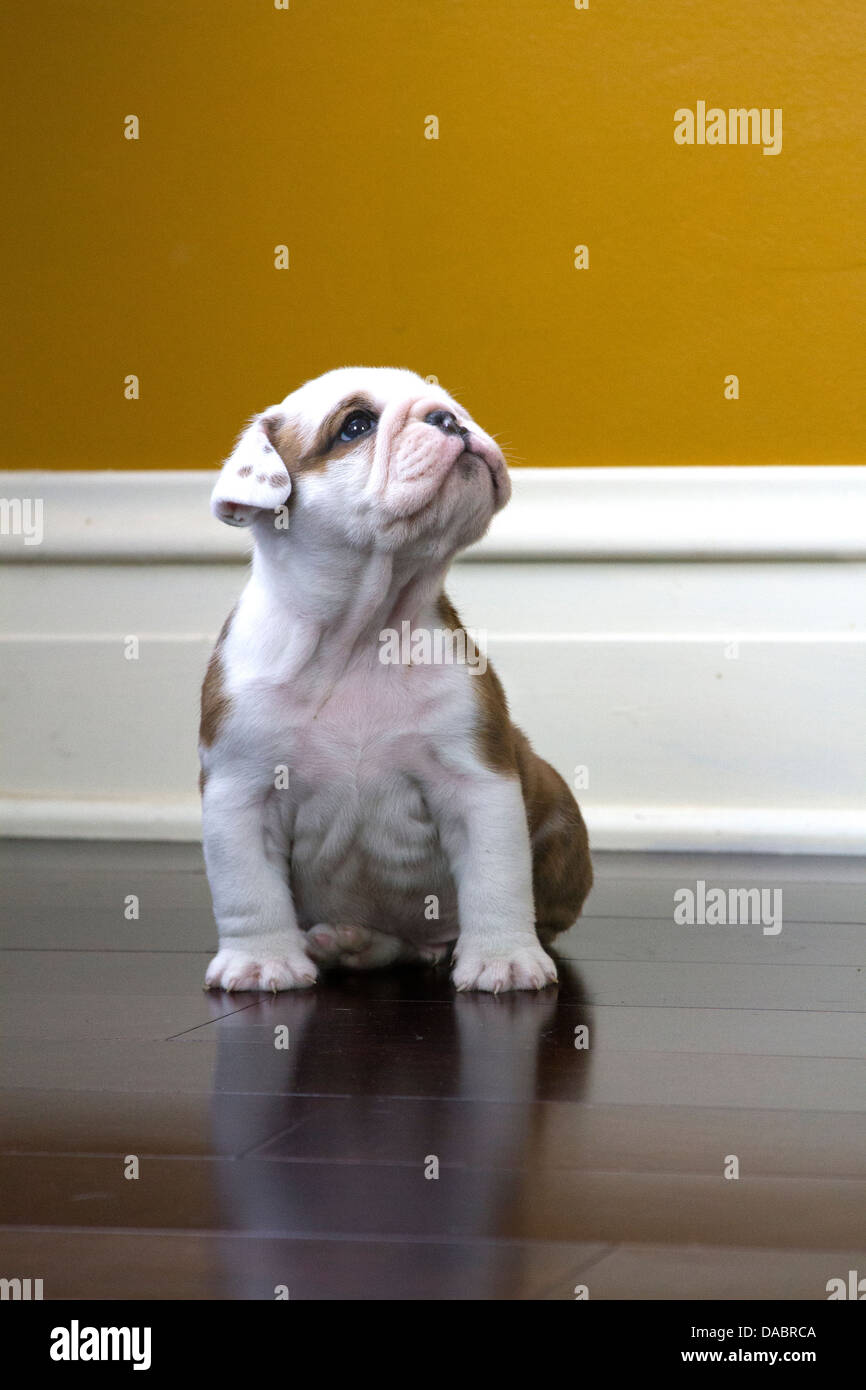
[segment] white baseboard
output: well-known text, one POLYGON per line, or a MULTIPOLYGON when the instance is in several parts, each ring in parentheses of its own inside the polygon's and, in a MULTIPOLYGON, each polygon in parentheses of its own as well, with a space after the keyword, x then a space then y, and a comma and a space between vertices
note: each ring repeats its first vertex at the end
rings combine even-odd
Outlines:
MULTIPOLYGON (((866 812, 818 809, 786 811, 777 807, 729 807, 721 811, 700 807, 586 805, 585 809, 592 849, 607 850, 859 855, 866 844, 866 812)), ((106 840, 193 841, 201 839, 201 815, 197 798, 183 801, 109 801, 62 799, 0 798, 0 838, 42 838, 106 840)))
POLYGON ((639 807, 597 806, 586 812, 592 845, 599 849, 624 850, 784 854, 862 854, 866 845, 866 810, 843 811, 819 808, 788 810, 777 806, 761 807, 746 806, 725 808, 652 806, 639 807))
POLYGON ((198 798, 190 797, 183 801, 165 800, 138 801, 131 799, 106 800, 62 798, 1 797, 0 802, 0 838, 40 838, 172 841, 193 841, 201 838, 201 818, 198 798))
MULTIPOLYGON (((865 558, 866 467, 831 466, 725 467, 520 468, 512 470, 513 500, 495 519, 487 537, 471 551, 474 561, 520 559, 765 558, 865 558)), ((201 471, 0 472, 0 498, 31 498, 43 502, 43 535, 38 545, 21 535, 0 535, 0 556, 23 563, 77 561, 233 563, 246 557, 250 542, 245 532, 217 524, 209 514, 208 499, 215 476, 201 471)))
MULTIPOLYGON (((453 568, 449 590, 467 626, 484 630, 514 713, 541 753, 574 781, 597 848, 851 854, 866 848, 866 738, 861 710, 866 683, 866 632, 862 600, 866 575, 866 468, 523 470, 514 472, 515 496, 486 541, 453 568)), ((198 689, 211 643, 243 583, 247 538, 209 519, 209 474, 0 474, 0 497, 43 500, 43 543, 26 546, 21 535, 0 536, 0 782, 0 835, 194 839, 199 833, 195 756, 198 689), (138 637, 138 660, 125 660, 124 639, 138 637)))

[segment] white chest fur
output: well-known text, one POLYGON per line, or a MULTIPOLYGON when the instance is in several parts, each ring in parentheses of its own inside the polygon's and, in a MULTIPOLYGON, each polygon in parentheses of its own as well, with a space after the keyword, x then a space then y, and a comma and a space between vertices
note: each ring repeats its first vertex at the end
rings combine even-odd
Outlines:
MULTIPOLYGON (((367 925, 416 941, 451 941, 457 934, 456 891, 439 831, 456 767, 476 765, 472 736, 475 716, 474 677, 466 666, 384 664, 377 646, 364 643, 347 659, 344 647, 330 656, 318 650, 310 663, 303 634, 286 626, 278 641, 271 626, 263 639, 261 626, 247 623, 242 603, 223 650, 224 678, 231 711, 224 735, 242 757, 246 775, 266 791, 266 823, 274 854, 283 854, 289 864, 295 909, 302 929, 320 922, 367 925)), ((459 817, 451 817, 450 831, 459 835, 459 817)))

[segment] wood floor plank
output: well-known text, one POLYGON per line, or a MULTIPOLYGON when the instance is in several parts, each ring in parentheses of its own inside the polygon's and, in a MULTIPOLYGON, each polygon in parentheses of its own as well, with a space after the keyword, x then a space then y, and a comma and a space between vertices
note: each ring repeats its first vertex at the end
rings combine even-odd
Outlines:
POLYGON ((247 999, 199 990, 185 994, 76 994, 65 997, 59 1007, 55 996, 24 992, 6 997, 0 1014, 0 1038, 71 1041, 88 1039, 115 1040, 160 1040, 197 1029, 249 1007, 247 999))
POLYGON ((466 1167, 505 1166, 510 1162, 531 1172, 550 1167, 600 1171, 718 1173, 721 1159, 733 1151, 750 1174, 766 1176, 862 1177, 866 1150, 866 1118, 864 1114, 677 1106, 576 1104, 568 1102, 512 1102, 368 1096, 331 1097, 17 1089, 0 1093, 0 1152, 22 1154, 128 1154, 198 1157, 245 1154, 274 1161, 323 1163, 348 1162, 414 1163, 420 1150, 437 1153, 442 1163, 466 1167))
MULTIPOLYGON (((787 1009, 866 1012, 866 969, 854 965, 798 966, 771 963, 745 965, 686 961, 565 961, 561 962, 558 999, 607 1005, 787 1009)), ((208 953, 51 951, 35 952, 12 950, 3 953, 0 963, 0 997, 25 993, 58 994, 195 994, 202 986, 208 953)), ((439 1000, 452 1008, 455 996, 446 969, 412 968, 397 971, 331 975, 315 991, 317 997, 377 1000, 400 998, 422 1002, 439 1000)), ((236 996, 243 1004, 255 1002, 257 995, 236 996)))
POLYGON ((596 1244, 495 1242, 279 1239, 151 1232, 11 1231, 0 1231, 0 1253, 5 1267, 43 1270, 45 1299, 129 1299, 274 1300, 277 1285, 287 1288, 291 1301, 347 1300, 454 1301, 536 1299, 597 1259, 605 1248, 596 1244))
POLYGON ((466 1166, 505 1166, 509 1161, 533 1173, 549 1168, 619 1172, 720 1173, 726 1154, 737 1154, 743 1171, 756 1176, 866 1177, 866 1117, 861 1113, 757 1110, 678 1106, 575 1104, 560 1102, 503 1105, 495 1102, 355 1097, 286 1097, 286 1128, 249 1152, 249 1156, 289 1162, 414 1162, 421 1147, 438 1155, 443 1163, 466 1166))
POLYGON ((746 889, 754 887, 781 888, 783 895, 783 921, 815 923, 863 923, 866 918, 866 886, 859 882, 805 882, 767 879, 746 869, 742 876, 732 880, 724 876, 710 863, 696 873, 663 879, 657 877, 645 878, 600 879, 596 883, 584 909, 584 917, 673 919, 676 891, 687 887, 696 893, 699 878, 709 889, 746 889))
POLYGON ((855 966, 813 966, 807 971, 791 966, 772 963, 739 965, 678 961, 661 962, 609 961, 580 962, 577 968, 586 1000, 596 1003, 680 1007, 756 1008, 761 1009, 849 1010, 866 1012, 866 970, 855 966))
POLYGON ((0 1092, 0 1152, 24 1154, 128 1154, 189 1156, 238 1155, 285 1130, 294 1121, 285 1098, 266 1095, 214 1095, 210 1092, 61 1089, 28 1089, 21 1087, 0 1092))
POLYGON ((590 1264, 581 1261, 563 1277, 556 1278, 541 1297, 549 1301, 573 1300, 576 1283, 584 1284, 591 1300, 681 1300, 764 1301, 827 1300, 828 1280, 847 1277, 850 1267, 864 1268, 864 1250, 794 1250, 703 1247, 688 1245, 671 1247, 622 1245, 590 1264))
POLYGON ((55 1042, 7 1041, 0 1057, 0 1089, 127 1090, 132 1092, 362 1095, 431 1096, 506 1101, 532 1098, 601 1104, 653 1104, 770 1109, 802 1108, 832 1112, 858 1112, 866 1108, 866 1063, 849 1059, 679 1053, 579 1052, 545 1046, 509 1071, 495 1052, 478 1050, 467 1064, 455 1047, 447 1054, 435 1041, 425 1049, 395 1038, 375 1051, 346 1053, 333 1043, 295 1058, 259 1042, 121 1042, 107 1047, 103 1041, 55 1042))
POLYGON ((678 926, 669 919, 593 917, 579 920, 573 928, 555 939, 555 955, 579 962, 625 960, 652 962, 812 965, 839 965, 866 966, 866 927, 856 923, 785 922, 779 936, 767 937, 758 928, 711 925, 688 927, 678 926))
MULTIPOLYGON (((575 1030, 583 1026, 588 1030, 586 1042, 592 1051, 720 1053, 742 1055, 866 1059, 866 1018, 856 1012, 669 1007, 579 1004, 556 999, 552 1031, 548 1012, 528 1005, 525 1018, 521 1011, 517 1022, 528 1032, 535 1016, 549 1052, 557 1043, 570 1061, 575 1041, 575 1030)), ((410 1021, 419 1038, 432 1037, 445 1047, 456 1038, 440 1005, 405 1001, 378 1001, 375 1028, 371 1027, 369 1005, 360 998, 340 1007, 329 1027, 356 1050, 369 1031, 374 1049, 379 1037, 404 1037, 410 1021)), ((177 1039, 192 1044, 212 1041, 216 1036, 235 1041, 270 1043, 280 1022, 291 1028, 293 1007, 269 999, 215 1018, 210 1025, 189 1030, 177 1039)), ((497 1027, 510 1037, 513 1014, 505 1015, 497 1004, 483 1013, 489 1029, 497 1027)), ((94 1036, 99 1024, 99 1009, 95 1005, 92 1029, 81 1036, 94 1036)), ((458 1022, 466 1010, 461 1002, 456 1005, 458 1022)))
POLYGON ((19 867, 6 875, 0 890, 0 920, 3 924, 0 944, 7 949, 53 949, 59 945, 75 950, 209 950, 217 940, 207 882, 202 867, 168 870, 157 865, 147 867, 133 862, 76 873, 61 865, 49 865, 36 875, 19 867), (136 896, 138 917, 127 917, 129 894, 136 896))
POLYGON ((788 1248, 860 1248, 866 1244, 866 1180, 759 1177, 728 1181, 722 1176, 578 1172, 553 1168, 534 1175, 511 1169, 482 1171, 440 1167, 437 1180, 424 1179, 429 1155, 420 1154, 414 1167, 384 1164, 296 1165, 252 1159, 151 1159, 142 1164, 138 1180, 125 1180, 123 1162, 112 1158, 0 1157, 0 1226, 173 1230, 242 1230, 251 1234, 430 1238, 445 1234, 465 1240, 494 1238, 612 1244, 713 1244, 722 1229, 729 1245, 788 1248))

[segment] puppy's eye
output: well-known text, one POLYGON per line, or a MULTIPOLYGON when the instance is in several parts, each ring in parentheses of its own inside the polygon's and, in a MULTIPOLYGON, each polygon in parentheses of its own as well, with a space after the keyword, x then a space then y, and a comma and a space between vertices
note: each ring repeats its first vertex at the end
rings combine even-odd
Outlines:
POLYGON ((376 417, 370 412, 363 410, 356 410, 346 417, 340 430, 339 439, 343 442, 350 442, 371 431, 377 423, 376 417))

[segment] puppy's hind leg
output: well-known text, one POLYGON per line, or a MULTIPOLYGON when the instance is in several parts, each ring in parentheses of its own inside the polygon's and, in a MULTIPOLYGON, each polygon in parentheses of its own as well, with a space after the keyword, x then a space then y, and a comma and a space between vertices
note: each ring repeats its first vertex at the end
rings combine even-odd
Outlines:
POLYGON ((379 969, 394 964, 436 964, 444 958, 449 948, 445 946, 417 947, 396 937, 363 926, 317 924, 306 933, 306 944, 308 955, 324 967, 363 970, 379 969))

